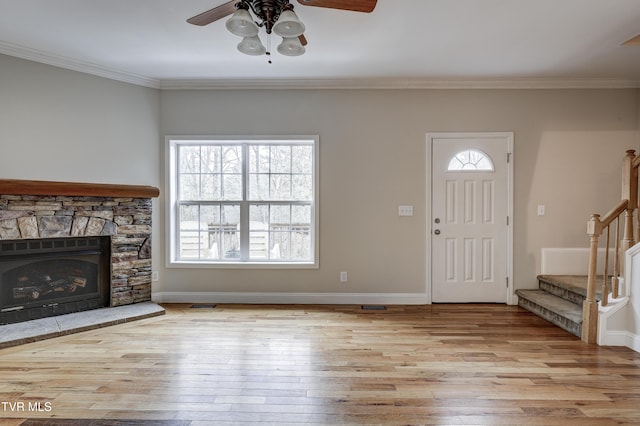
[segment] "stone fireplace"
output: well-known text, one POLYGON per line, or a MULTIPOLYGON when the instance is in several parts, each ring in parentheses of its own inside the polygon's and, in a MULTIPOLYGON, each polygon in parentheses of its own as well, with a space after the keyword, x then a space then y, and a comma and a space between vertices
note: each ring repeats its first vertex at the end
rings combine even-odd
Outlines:
POLYGON ((10 180, 0 180, 0 324, 96 308, 100 305, 112 307, 151 301, 151 218, 152 208, 151 199, 160 195, 157 188, 144 186, 10 180), (40 312, 32 315, 19 314, 23 310, 34 307, 40 312), (75 300, 82 293, 87 293, 86 301, 75 300), (107 290, 100 290, 98 281, 102 282, 107 290), (51 302, 53 296, 60 296, 60 301, 51 302), (55 261, 64 259, 66 264, 55 261))

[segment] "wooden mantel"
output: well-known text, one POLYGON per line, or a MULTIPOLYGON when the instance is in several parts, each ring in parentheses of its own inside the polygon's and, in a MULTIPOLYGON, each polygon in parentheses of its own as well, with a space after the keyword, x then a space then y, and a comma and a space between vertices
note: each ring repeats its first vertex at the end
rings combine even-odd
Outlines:
POLYGON ((59 182, 30 180, 0 179, 0 194, 5 195, 38 195, 45 196, 49 195, 62 196, 115 197, 148 198, 154 198, 159 196, 159 189, 151 186, 107 184, 85 183, 59 182))

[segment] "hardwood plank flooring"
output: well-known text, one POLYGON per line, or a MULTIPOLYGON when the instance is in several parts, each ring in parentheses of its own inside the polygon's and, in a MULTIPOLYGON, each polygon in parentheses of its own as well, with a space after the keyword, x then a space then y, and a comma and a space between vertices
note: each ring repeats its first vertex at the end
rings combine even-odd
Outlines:
POLYGON ((595 425, 640 424, 640 355, 628 348, 588 346, 576 337, 518 307, 502 305, 389 306, 387 310, 364 311, 358 306, 287 306, 219 305, 211 309, 195 309, 188 305, 165 305, 166 315, 0 350, 0 425, 17 425, 191 426, 237 424, 329 424, 524 425, 595 425))

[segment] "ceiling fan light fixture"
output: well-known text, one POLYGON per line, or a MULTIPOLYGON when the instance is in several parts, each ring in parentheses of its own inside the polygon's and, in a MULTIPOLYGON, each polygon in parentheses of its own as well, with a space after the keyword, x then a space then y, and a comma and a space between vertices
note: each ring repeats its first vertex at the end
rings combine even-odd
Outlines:
POLYGON ((282 42, 277 48, 278 52, 283 55, 288 56, 299 56, 305 53, 306 49, 304 47, 301 43, 298 37, 284 37, 282 42))
POLYGON ((284 38, 293 37, 297 37, 304 33, 305 27, 303 23, 299 19, 293 10, 287 9, 281 13, 279 18, 273 27, 273 31, 279 36, 284 38))
POLYGON ((259 27, 254 21, 248 10, 240 8, 226 21, 226 28, 235 35, 242 37, 250 37, 257 36, 259 31, 259 27))
MULTIPOLYGON (((284 39, 278 47, 278 51, 282 54, 289 56, 298 56, 304 54, 307 40, 304 34, 305 26, 293 11, 294 7, 291 0, 227 0, 223 4, 187 19, 188 23, 199 26, 204 26, 230 16, 226 23, 226 27, 231 33, 244 38, 237 46, 241 52, 251 55, 271 54, 270 34, 274 33, 284 39), (258 38, 261 26, 265 28, 267 35, 267 43, 269 47, 269 52, 258 38)), ((373 12, 378 0, 296 0, 301 5, 368 13, 373 12)))
POLYGON ((249 55, 253 56, 257 56, 262 55, 266 53, 266 47, 262 43, 258 36, 254 35, 249 37, 244 37, 242 41, 237 45, 238 50, 243 53, 249 55))

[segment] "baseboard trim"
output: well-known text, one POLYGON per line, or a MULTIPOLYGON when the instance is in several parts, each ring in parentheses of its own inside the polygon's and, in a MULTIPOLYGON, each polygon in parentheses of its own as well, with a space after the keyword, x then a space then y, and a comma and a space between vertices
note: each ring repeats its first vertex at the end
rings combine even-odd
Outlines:
POLYGON ((337 305, 364 304, 407 305, 422 305, 427 304, 427 293, 241 293, 219 292, 158 292, 152 294, 152 300, 157 303, 227 303, 250 304, 333 304, 337 305))
POLYGON ((630 332, 626 332, 625 335, 626 342, 625 345, 626 346, 633 350, 637 352, 640 352, 640 336, 636 334, 634 334, 630 332))
POLYGON ((605 346, 624 346, 629 348, 637 352, 640 352, 640 336, 630 332, 626 331, 608 331, 605 338, 603 339, 603 343, 599 343, 600 345, 605 346))

